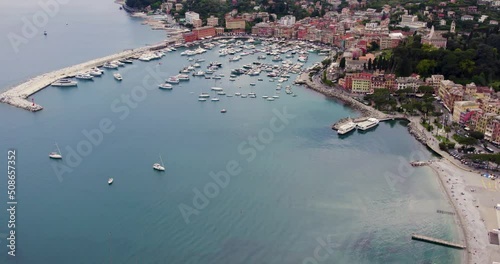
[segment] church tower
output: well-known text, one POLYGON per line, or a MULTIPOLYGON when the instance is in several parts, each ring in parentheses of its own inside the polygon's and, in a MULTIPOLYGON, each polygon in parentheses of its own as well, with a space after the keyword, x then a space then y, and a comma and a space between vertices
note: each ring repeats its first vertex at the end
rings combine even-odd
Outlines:
POLYGON ((450 28, 450 33, 455 33, 456 26, 455 21, 452 21, 450 28))

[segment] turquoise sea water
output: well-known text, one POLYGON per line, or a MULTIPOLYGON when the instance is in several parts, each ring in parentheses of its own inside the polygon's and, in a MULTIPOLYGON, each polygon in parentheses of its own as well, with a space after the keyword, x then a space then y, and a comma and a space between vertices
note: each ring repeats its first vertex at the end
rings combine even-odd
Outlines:
MULTIPOLYGON (((418 152, 430 159, 431 154, 407 133, 406 127, 398 122, 381 123, 376 129, 339 138, 329 127, 338 119, 356 113, 334 101, 302 87, 291 86, 299 96, 294 98, 282 92, 274 103, 263 100, 261 95, 274 95, 277 82, 258 82, 257 77, 241 76, 235 83, 228 80, 230 69, 256 60, 256 56, 247 56, 237 64, 216 56, 215 50, 200 56, 206 59, 202 66, 213 60, 221 60, 226 77, 218 82, 195 77, 169 91, 156 89, 155 72, 164 77, 176 74, 181 67, 190 64, 179 52, 169 54, 161 60, 147 63, 138 61, 119 70, 124 79, 121 83, 114 80, 111 71, 91 82, 79 82, 78 88, 48 88, 33 97, 46 109, 36 114, 0 104, 0 149, 17 148, 18 154, 17 257, 7 256, 4 238, 0 242, 0 263, 458 263, 460 256, 457 250, 411 241, 410 234, 414 232, 457 241, 458 233, 451 216, 438 214, 436 210, 452 210, 441 191, 436 178, 428 168, 408 169, 408 163, 418 152), (197 102, 200 91, 207 91, 210 86, 224 87, 227 92, 257 92, 257 98, 222 97, 220 102, 197 102), (101 122, 108 122, 113 129, 93 145, 84 134, 93 134, 101 122), (216 182, 210 175, 221 171, 236 172, 223 187, 214 187, 216 182), (71 151, 90 145, 92 150, 79 161, 70 159, 71 151), (54 142, 58 143, 64 155, 63 161, 48 160, 47 154, 54 149, 54 142), (158 161, 160 153, 167 169, 164 173, 153 172, 151 164, 158 161), (67 165, 72 171, 57 177, 53 165, 67 165), (180 208, 193 208, 187 222, 180 208), (209 197, 194 199, 198 191, 207 192, 209 197), (115 183, 108 187, 106 180, 114 176, 115 183), (150 81, 143 85, 144 76, 151 76, 150 81), (136 104, 125 103, 128 95, 136 104), (282 124, 284 112, 290 117, 282 124), (224 114, 219 113, 222 108, 229 110, 224 114)), ((132 26, 120 37, 106 37, 107 26, 97 27, 94 33, 106 49, 75 43, 86 55, 69 52, 66 58, 53 62, 32 57, 34 67, 17 71, 2 81, 8 83, 28 75, 83 61, 97 49, 103 55, 139 43, 133 36, 140 33, 155 38, 150 31, 118 11, 115 5, 110 4, 94 17, 77 16, 81 10, 70 8, 64 20, 101 20, 101 13, 109 16, 103 23, 111 28, 132 26)), ((0 197, 1 202, 7 200, 6 177, 2 177, 0 197)), ((0 217, 0 233, 7 234, 7 218, 3 213, 0 217)), ((55 51, 65 45, 54 43, 50 50, 55 51)), ((322 59, 312 54, 308 64, 322 59)), ((92 37, 78 34, 80 41, 92 37)), ((30 52, 42 52, 35 45, 30 52)), ((0 166, 5 172, 6 160, 0 166)))

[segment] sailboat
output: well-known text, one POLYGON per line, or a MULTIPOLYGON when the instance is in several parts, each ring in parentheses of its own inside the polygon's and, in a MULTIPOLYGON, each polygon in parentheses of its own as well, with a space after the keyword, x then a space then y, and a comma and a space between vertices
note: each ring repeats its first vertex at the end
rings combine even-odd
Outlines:
POLYGON ((164 171, 165 169, 161 156, 160 154, 159 158, 160 157, 161 164, 159 163, 154 163, 153 165, 153 169, 156 170, 160 171, 164 171))
POLYGON ((57 152, 53 152, 49 153, 49 157, 53 159, 62 159, 61 151, 60 150, 57 144, 56 142, 56 144, 57 152))

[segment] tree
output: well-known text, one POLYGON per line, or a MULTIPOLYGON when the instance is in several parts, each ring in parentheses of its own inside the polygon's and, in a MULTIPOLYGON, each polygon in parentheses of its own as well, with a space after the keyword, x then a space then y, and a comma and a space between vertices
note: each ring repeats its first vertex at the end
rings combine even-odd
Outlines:
POLYGON ((437 66, 437 62, 434 60, 433 60, 426 59, 422 60, 417 64, 416 69, 419 74, 425 76, 430 76, 433 72, 434 70, 437 66))
POLYGON ((375 41, 371 41, 373 42, 370 42, 370 45, 367 51, 370 52, 379 50, 380 48, 379 44, 375 41))
POLYGON ((346 61, 345 57, 342 57, 340 61, 339 66, 341 69, 345 69, 346 61))
POLYGON ((473 131, 469 133, 469 136, 474 138, 478 140, 480 140, 484 139, 484 134, 481 132, 477 131, 473 131))
POLYGON ((419 86, 417 90, 418 93, 431 94, 435 93, 434 92, 434 88, 430 86, 419 86))

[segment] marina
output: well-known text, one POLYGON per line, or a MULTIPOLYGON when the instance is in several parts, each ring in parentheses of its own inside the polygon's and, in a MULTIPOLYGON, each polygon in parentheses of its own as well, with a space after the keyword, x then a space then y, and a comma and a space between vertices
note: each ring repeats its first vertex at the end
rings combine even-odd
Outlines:
MULTIPOLYGON (((5 103, 34 112, 44 109, 41 105, 28 101, 28 97, 50 85, 61 87, 77 86, 77 82, 71 79, 88 80, 102 76, 104 72, 101 68, 113 71, 128 64, 132 64, 134 59, 146 62, 161 59, 172 48, 164 43, 162 43, 137 49, 129 50, 123 52, 45 74, 35 77, 0 94, 0 102, 5 103)), ((253 63, 244 65, 240 68, 231 68, 231 76, 228 81, 236 81, 237 76, 246 75, 253 77, 259 77, 263 71, 270 81, 276 81, 280 83, 287 82, 291 74, 300 74, 303 70, 302 58, 295 62, 291 60, 294 56, 288 56, 286 60, 281 59, 276 50, 281 54, 302 53, 301 48, 306 47, 314 47, 307 43, 296 41, 292 42, 287 45, 279 45, 277 41, 262 39, 262 44, 245 45, 244 40, 229 38, 225 43, 225 48, 221 51, 235 55, 227 60, 234 63, 255 54, 253 63), (259 53, 273 56, 271 63, 261 62, 268 57, 264 55, 255 56, 259 53)), ((194 70, 200 68, 205 58, 190 59, 194 56, 203 54, 216 43, 226 39, 220 38, 209 42, 199 43, 197 48, 183 50, 180 55, 189 57, 188 61, 193 63, 180 69, 180 74, 166 78, 166 84, 178 84, 182 81, 189 81, 189 73, 209 79, 220 80, 224 78, 224 73, 218 73, 223 63, 215 61, 209 63, 206 70, 194 70)), ((121 73, 114 73, 113 77, 119 81, 123 80, 121 73)), ((288 85, 285 94, 296 96, 288 85)), ((160 84, 160 89, 170 89, 173 87, 160 84)), ((276 93, 268 101, 280 98, 276 93)), ((257 86, 252 81, 249 86, 257 86)), ((223 92, 223 88, 219 88, 218 92, 223 92)), ((219 101, 218 97, 211 101, 219 101)), ((256 98, 254 93, 250 98, 256 98)), ((257 79, 262 82, 262 77, 257 79)), ((240 97, 246 98, 247 94, 240 97)), ((301 58, 308 55, 303 54, 301 58)))
POLYGON ((15 86, 0 94, 0 102, 10 104, 10 105, 34 112, 42 110, 43 106, 27 100, 28 97, 38 92, 56 82, 58 86, 57 80, 74 77, 81 72, 89 71, 91 69, 97 67, 105 66, 115 68, 119 67, 108 62, 112 61, 134 57, 147 51, 156 50, 165 46, 166 44, 162 42, 158 44, 125 51, 112 55, 96 59, 90 61, 37 76, 27 81, 15 86))

